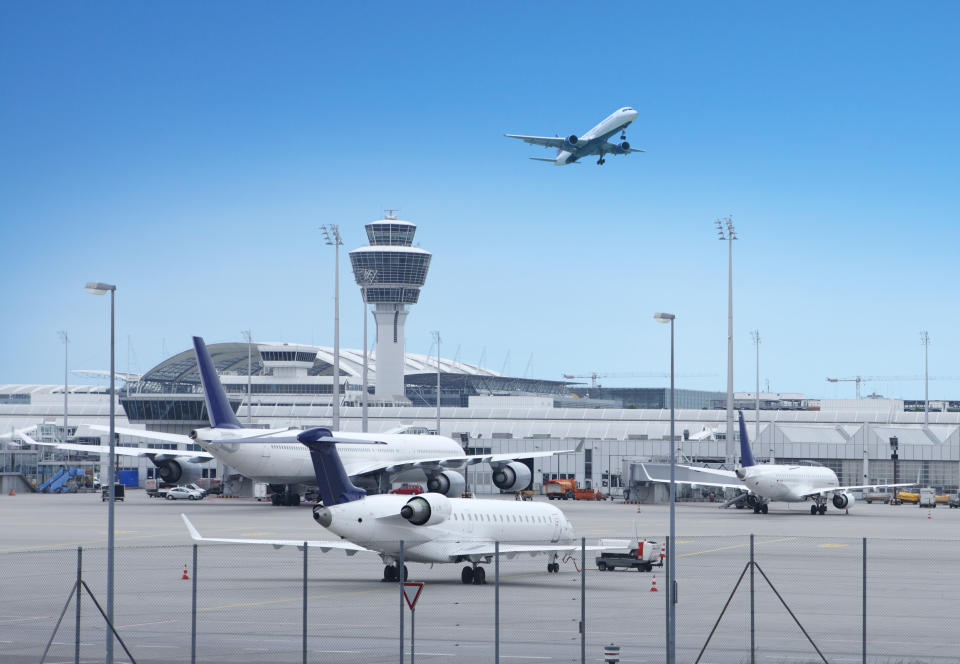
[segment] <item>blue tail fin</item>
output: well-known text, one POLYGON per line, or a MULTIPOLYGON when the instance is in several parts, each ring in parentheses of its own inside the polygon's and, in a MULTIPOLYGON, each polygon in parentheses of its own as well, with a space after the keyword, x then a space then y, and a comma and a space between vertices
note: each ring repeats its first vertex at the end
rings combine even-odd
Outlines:
POLYGON ((238 429, 242 427, 233 410, 218 376, 212 360, 201 337, 193 337, 194 347, 208 415, 212 428, 238 429))
POLYGON ((741 453, 741 466, 746 467, 756 465, 752 453, 749 443, 743 416, 742 411, 738 411, 739 418, 741 453))
POLYGON ((332 438, 332 432, 325 428, 315 428, 303 432, 298 435, 297 439, 309 449, 314 468, 320 494, 324 507, 360 500, 366 496, 366 492, 353 485, 347 475, 332 438))

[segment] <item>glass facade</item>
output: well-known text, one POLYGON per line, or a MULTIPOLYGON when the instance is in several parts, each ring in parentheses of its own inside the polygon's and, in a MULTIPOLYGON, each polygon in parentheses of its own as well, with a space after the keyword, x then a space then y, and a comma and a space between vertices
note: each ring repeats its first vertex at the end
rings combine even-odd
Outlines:
POLYGON ((316 358, 316 352, 274 351, 261 351, 260 355, 265 362, 306 362, 313 363, 316 358))
POLYGON ((364 251, 352 252, 350 256, 354 273, 359 275, 364 269, 376 270, 375 284, 392 284, 422 287, 425 281, 432 254, 426 253, 392 252, 387 248, 383 251, 364 251))
MULTIPOLYGON (((120 401, 128 420, 132 422, 157 421, 192 422, 209 422, 206 407, 203 400, 162 398, 144 399, 121 398, 120 401)), ((235 401, 231 400, 231 406, 235 413, 240 404, 239 400, 235 401)))
MULTIPOLYGON (((601 399, 613 399, 621 402, 624 408, 651 409, 666 409, 670 407, 670 388, 621 388, 585 387, 569 386, 569 392, 582 398, 601 399)), ((712 401, 722 399, 725 408, 726 394, 722 392, 676 389, 675 394, 676 401, 675 408, 680 409, 712 409, 712 401)))
POLYGON ((374 245, 411 246, 416 229, 416 226, 411 224, 399 224, 388 221, 376 222, 366 225, 366 230, 369 243, 374 245))

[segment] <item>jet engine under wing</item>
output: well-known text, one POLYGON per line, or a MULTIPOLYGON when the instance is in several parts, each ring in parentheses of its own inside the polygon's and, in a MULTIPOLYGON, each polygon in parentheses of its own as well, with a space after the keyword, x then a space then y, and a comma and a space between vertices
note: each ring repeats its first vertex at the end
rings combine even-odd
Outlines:
MULTIPOLYGON (((692 466, 675 465, 675 484, 686 484, 745 489, 745 484, 738 479, 733 471, 692 466)), ((663 483, 669 482, 670 464, 641 463, 640 465, 648 481, 663 483)))
POLYGON ((371 550, 344 540, 326 541, 256 539, 244 538, 215 538, 202 536, 189 520, 185 514, 180 514, 191 536, 194 541, 201 541, 227 543, 254 544, 268 544, 276 548, 281 548, 287 546, 294 546, 302 549, 305 543, 309 547, 318 548, 324 553, 334 549, 346 551, 347 555, 353 555, 358 552, 372 552, 371 550))
POLYGON ((549 148, 564 148, 564 138, 560 137, 545 137, 518 135, 504 134, 505 137, 520 139, 529 144, 537 145, 549 148))

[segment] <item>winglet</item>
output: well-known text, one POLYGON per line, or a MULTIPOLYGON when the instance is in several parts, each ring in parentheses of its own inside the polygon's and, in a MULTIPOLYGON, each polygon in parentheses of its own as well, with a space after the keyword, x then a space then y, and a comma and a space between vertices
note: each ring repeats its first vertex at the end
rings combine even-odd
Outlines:
POLYGON ((185 514, 181 513, 182 520, 183 520, 189 532, 192 539, 196 541, 203 541, 204 539, 193 525, 185 514))
POLYGON ((213 428, 232 429, 238 429, 243 428, 233 410, 217 374, 214 364, 202 338, 194 336, 193 340, 200 378, 209 419, 213 428))
POLYGON ((739 415, 740 438, 741 448, 741 464, 743 467, 756 466, 749 443, 745 424, 742 411, 738 411, 739 415))
POLYGON ((329 429, 318 427, 299 433, 297 440, 309 449, 321 498, 325 507, 360 500, 366 496, 366 492, 358 488, 351 483, 336 449, 336 443, 329 429))

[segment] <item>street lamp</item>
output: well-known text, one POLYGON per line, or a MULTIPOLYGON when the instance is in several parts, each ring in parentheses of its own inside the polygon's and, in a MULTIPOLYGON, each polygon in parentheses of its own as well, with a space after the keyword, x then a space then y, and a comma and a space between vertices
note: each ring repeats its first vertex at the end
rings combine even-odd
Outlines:
POLYGON ((362 380, 362 432, 368 432, 368 352, 367 329, 368 307, 367 293, 368 289, 375 281, 377 273, 376 269, 364 269, 360 271, 357 279, 361 285, 363 305, 363 357, 362 380))
POLYGON ((333 393, 333 430, 339 430, 339 375, 339 253, 339 247, 343 244, 337 224, 326 224, 319 227, 324 236, 325 244, 335 246, 335 319, 334 342, 334 370, 333 393))
POLYGON ((733 411, 733 315, 732 276, 732 242, 738 239, 731 217, 716 220, 715 225, 718 232, 718 240, 728 241, 728 354, 727 377, 727 401, 726 418, 727 422, 726 439, 726 464, 734 464, 735 458, 733 411))
POLYGON ((99 282, 88 282, 85 287, 88 293, 99 295, 110 293, 110 344, 109 421, 109 492, 108 517, 107 574, 107 613, 108 627, 106 641, 106 664, 112 664, 113 660, 114 590, 114 580, 115 516, 114 511, 115 503, 115 344, 114 323, 115 319, 114 306, 116 286, 99 282))
POLYGON ((675 508, 676 496, 675 473, 675 400, 674 347, 674 314, 661 312, 654 315, 654 319, 659 323, 670 323, 670 469, 669 500, 670 504, 669 521, 669 545, 667 549, 667 575, 668 579, 667 590, 668 595, 667 600, 668 605, 667 614, 667 664, 675 664, 675 613, 676 591, 675 568, 675 508))

